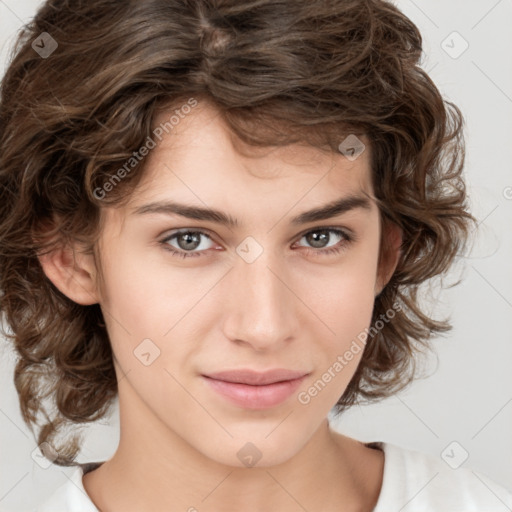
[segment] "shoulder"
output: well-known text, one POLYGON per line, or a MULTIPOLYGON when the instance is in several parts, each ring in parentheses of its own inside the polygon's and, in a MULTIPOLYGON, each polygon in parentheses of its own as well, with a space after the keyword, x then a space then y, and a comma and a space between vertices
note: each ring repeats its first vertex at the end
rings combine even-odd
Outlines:
POLYGON ((467 467, 452 468, 442 458, 404 448, 390 443, 378 442, 369 444, 383 450, 385 456, 383 480, 380 496, 373 512, 387 512, 394 510, 405 512, 439 511, 450 512, 505 512, 512 509, 512 493, 482 474, 467 467))
POLYGON ((85 463, 77 466, 69 476, 67 481, 53 492, 48 499, 32 512, 53 512, 57 511, 76 512, 98 512, 98 510, 94 505, 84 488, 82 480, 83 475, 89 471, 97 467, 102 463, 85 463))

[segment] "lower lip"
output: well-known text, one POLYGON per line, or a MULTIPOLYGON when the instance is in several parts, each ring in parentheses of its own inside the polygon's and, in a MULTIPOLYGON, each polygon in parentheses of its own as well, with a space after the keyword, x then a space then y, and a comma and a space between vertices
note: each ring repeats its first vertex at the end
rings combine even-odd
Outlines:
POLYGON ((214 391, 221 395, 240 407, 248 409, 266 409, 280 404, 290 397, 298 388, 306 376, 291 380, 265 385, 252 385, 228 382, 205 377, 204 378, 214 391))

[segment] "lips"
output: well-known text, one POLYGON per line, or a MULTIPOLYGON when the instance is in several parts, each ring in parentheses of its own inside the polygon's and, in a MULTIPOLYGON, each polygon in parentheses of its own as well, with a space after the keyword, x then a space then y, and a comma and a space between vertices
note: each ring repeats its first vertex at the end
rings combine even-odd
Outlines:
POLYGON ((275 406, 287 400, 297 389, 308 374, 308 372, 283 369, 275 369, 262 372, 244 369, 211 373, 202 376, 211 389, 232 403, 240 407, 250 409, 263 409, 275 406))
POLYGON ((304 372, 282 369, 276 369, 263 372, 259 372, 252 370, 232 370, 213 373, 204 376, 227 382, 247 384, 250 385, 263 385, 272 384, 277 382, 293 380, 304 376, 309 372, 304 372))

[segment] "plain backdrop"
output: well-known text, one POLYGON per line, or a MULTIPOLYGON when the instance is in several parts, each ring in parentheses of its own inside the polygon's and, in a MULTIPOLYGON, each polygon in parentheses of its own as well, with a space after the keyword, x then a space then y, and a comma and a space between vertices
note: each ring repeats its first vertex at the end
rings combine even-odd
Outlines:
MULTIPOLYGON (((337 430, 364 441, 377 440, 387 441, 458 463, 487 475, 496 482, 512 490, 512 313, 512 173, 511 169, 512 125, 512 32, 509 27, 512 11, 512 0, 400 0, 395 3, 417 24, 423 35, 425 54, 422 64, 445 96, 461 108, 466 119, 467 155, 466 174, 473 212, 480 222, 471 256, 456 266, 453 277, 463 276, 462 284, 440 293, 432 307, 437 313, 451 315, 454 327, 450 334, 433 341, 437 357, 424 360, 425 375, 401 394, 375 405, 355 407, 333 422, 337 430)), ((31 458, 37 445, 20 416, 17 396, 12 382, 14 356, 0 339, 0 511, 27 511, 50 494, 59 485, 65 482, 72 469, 56 466, 42 467, 31 458)), ((0 75, 3 75, 12 42, 21 25, 30 19, 40 2, 33 0, 0 0, 0 75)), ((110 416, 87 430, 87 441, 81 453, 80 461, 104 460, 114 452, 118 438, 117 409, 110 416)))

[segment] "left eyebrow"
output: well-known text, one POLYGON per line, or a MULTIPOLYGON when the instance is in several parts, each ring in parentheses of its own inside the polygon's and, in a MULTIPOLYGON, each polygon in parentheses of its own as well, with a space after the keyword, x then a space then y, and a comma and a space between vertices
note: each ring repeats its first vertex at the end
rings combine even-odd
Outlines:
POLYGON ((369 210, 371 209, 370 201, 367 197, 361 196, 350 196, 333 201, 325 205, 302 213, 292 219, 291 223, 295 225, 329 219, 336 216, 358 208, 369 210))
MULTIPOLYGON (((137 207, 133 210, 133 214, 139 215, 153 213, 171 215, 177 215, 195 220, 208 221, 234 227, 239 227, 239 221, 228 214, 219 210, 188 205, 170 201, 158 201, 137 207)), ((336 216, 358 208, 369 210, 371 209, 370 201, 367 197, 361 196, 348 196, 334 201, 322 206, 306 211, 291 219, 291 224, 295 225, 299 225, 317 221, 329 219, 336 216)))

